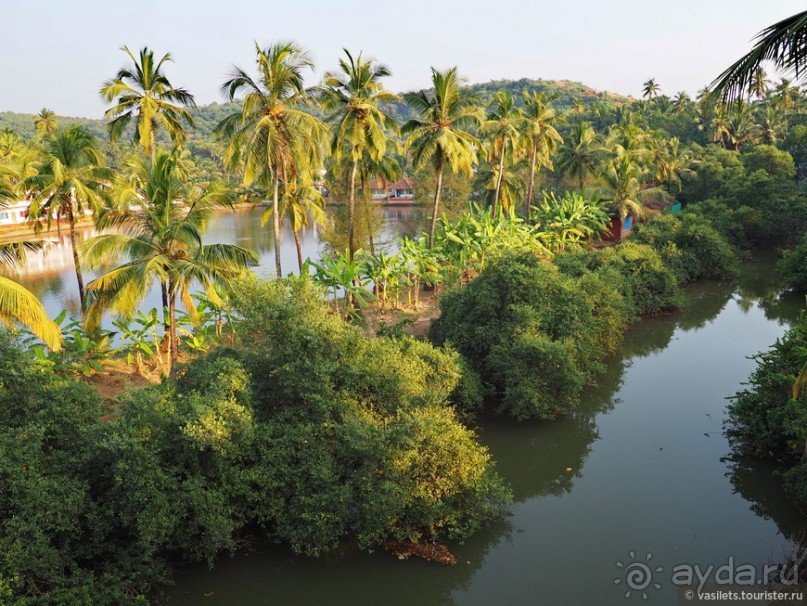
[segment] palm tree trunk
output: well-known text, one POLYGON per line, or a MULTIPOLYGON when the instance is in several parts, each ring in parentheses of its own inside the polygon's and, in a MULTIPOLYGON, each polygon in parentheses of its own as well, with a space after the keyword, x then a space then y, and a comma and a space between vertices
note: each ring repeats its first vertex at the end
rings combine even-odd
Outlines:
POLYGON ((163 340, 163 347, 168 351, 168 340, 167 336, 170 331, 170 322, 168 316, 168 287, 165 280, 161 278, 160 284, 161 288, 162 310, 164 330, 164 335, 166 335, 163 340))
POLYGON ((537 141, 534 141, 530 159, 530 178, 525 212, 525 216, 529 217, 531 207, 533 203, 536 167, 537 153, 537 141))
POLYGON ((498 173, 497 178, 495 193, 493 205, 493 217, 496 217, 498 212, 500 191, 502 180, 503 175, 504 153, 504 149, 502 149, 499 161, 498 173))
POLYGON ((151 157, 152 167, 154 167, 156 163, 156 153, 155 134, 153 126, 150 130, 149 138, 150 152, 151 157))
POLYGON ((368 242, 371 255, 375 256, 375 250, 372 226, 370 210, 371 198, 370 190, 367 186, 366 180, 362 177, 362 187, 364 202, 364 214, 366 226, 368 233, 368 242))
POLYGON ((170 328, 168 341, 169 341, 169 353, 168 357, 169 363, 169 376, 174 376, 178 354, 178 334, 175 315, 176 311, 176 307, 175 294, 172 287, 169 284, 169 318, 170 328))
POLYGON ((84 284, 81 266, 77 248, 75 225, 75 220, 72 209, 68 213, 70 237, 73 258, 76 276, 77 278, 80 303, 82 312, 86 311, 85 302, 85 293, 84 284))
POLYGON ((298 266, 301 277, 303 273, 303 259, 302 254, 301 243, 299 234, 298 230, 292 230, 294 237, 297 255, 298 262, 298 266))
POLYGON ((355 248, 355 227, 354 223, 355 205, 355 184, 358 165, 358 159, 354 157, 353 161, 351 173, 349 198, 348 213, 349 260, 352 261, 354 256, 355 248))
POLYGON ((279 180, 276 176, 274 180, 273 203, 273 230, 275 257, 275 264, 277 279, 281 281, 282 273, 280 251, 280 228, 279 205, 279 180))
POLYGON ((433 248, 436 225, 439 209, 439 203, 442 186, 443 170, 443 164, 442 157, 438 159, 437 177, 433 204, 432 215, 429 234, 429 240, 428 244, 430 249, 433 248))

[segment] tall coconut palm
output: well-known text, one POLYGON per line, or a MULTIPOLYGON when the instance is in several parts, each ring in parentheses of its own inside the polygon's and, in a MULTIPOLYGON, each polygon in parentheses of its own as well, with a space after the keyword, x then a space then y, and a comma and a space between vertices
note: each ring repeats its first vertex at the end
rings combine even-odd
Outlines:
POLYGON ((729 105, 721 105, 715 108, 715 116, 713 123, 715 138, 727 149, 738 151, 741 145, 747 141, 754 140, 760 133, 760 128, 756 121, 754 107, 741 100, 739 100, 729 105))
POLYGON ((509 156, 511 163, 515 163, 520 149, 520 136, 519 127, 523 118, 523 112, 517 107, 511 94, 506 91, 497 91, 493 96, 492 104, 486 120, 482 127, 482 132, 490 136, 489 155, 489 161, 497 166, 495 188, 492 202, 493 216, 497 215, 502 180, 505 172, 505 159, 509 156))
POLYGON ((772 145, 781 140, 787 129, 787 122, 781 110, 776 106, 770 103, 766 103, 758 108, 757 117, 760 130, 760 137, 763 142, 767 144, 772 145))
POLYGON ((47 108, 43 108, 34 118, 35 129, 38 139, 44 139, 54 134, 58 128, 57 118, 55 113, 47 108))
POLYGON ((650 139, 651 147, 650 161, 654 169, 656 182, 665 186, 670 193, 681 191, 681 174, 694 172, 689 168, 691 162, 690 152, 681 149, 680 140, 676 137, 665 139, 654 137, 650 139))
POLYGON ((601 174, 602 186, 602 199, 611 203, 613 211, 618 213, 622 220, 629 216, 640 218, 644 217, 644 201, 651 197, 664 195, 659 187, 649 187, 644 185, 641 180, 644 170, 636 157, 629 153, 620 153, 608 162, 601 174))
POLYGON ((398 128, 393 118, 382 109, 381 104, 400 100, 399 96, 385 90, 380 80, 390 75, 389 68, 371 58, 363 58, 361 52, 355 59, 347 49, 343 49, 346 57, 339 60, 339 71, 327 73, 324 78, 322 91, 326 110, 330 112, 327 120, 334 125, 330 152, 338 159, 343 154, 348 154, 352 162, 349 185, 348 224, 349 259, 352 260, 356 249, 355 236, 355 202, 356 180, 361 159, 366 153, 374 162, 380 162, 386 153, 390 133, 397 134, 398 128))
POLYGON ((756 70, 768 61, 787 73, 793 73, 799 79, 804 79, 807 66, 807 10, 782 20, 768 27, 757 35, 756 43, 750 52, 739 59, 722 73, 711 85, 713 93, 724 101, 730 102, 742 97, 750 89, 755 77, 756 70))
POLYGON ((433 245, 444 171, 446 167, 454 173, 463 172, 470 177, 477 162, 477 151, 482 145, 471 132, 482 124, 484 115, 477 98, 466 89, 461 88, 456 67, 440 72, 432 68, 432 90, 406 95, 406 101, 420 117, 408 121, 401 130, 406 135, 410 158, 416 170, 420 170, 429 162, 433 167, 436 177, 428 244, 430 249, 433 245))
POLYGON ((794 110, 798 105, 801 96, 799 86, 793 86, 792 81, 786 78, 782 78, 776 85, 773 90, 771 96, 771 102, 779 108, 782 112, 786 114, 794 110))
POLYGON ((675 114, 680 115, 690 107, 692 103, 690 96, 684 91, 679 91, 673 99, 673 110, 675 114))
MULTIPOLYGON (((288 218, 290 226, 295 242, 299 270, 302 276, 304 263, 300 235, 301 230, 313 224, 323 225, 326 217, 324 206, 325 202, 321 193, 313 184, 308 176, 304 176, 296 180, 285 184, 283 193, 281 197, 279 209, 280 215, 288 218)), ((269 207, 262 216, 261 221, 262 227, 274 215, 274 207, 269 207)))
POLYGON ((228 167, 242 171, 244 185, 249 186, 255 181, 272 191, 273 227, 276 272, 278 280, 283 276, 280 252, 280 200, 281 186, 291 183, 297 177, 320 167, 322 163, 322 151, 326 129, 321 120, 306 111, 304 105, 310 100, 310 93, 304 85, 303 72, 314 67, 307 54, 291 42, 278 42, 263 49, 256 43, 256 62, 259 76, 255 79, 236 66, 231 76, 220 87, 231 102, 242 96, 241 109, 229 115, 217 125, 215 132, 229 141, 224 160, 228 167))
POLYGON ((596 172, 600 157, 600 146, 597 140, 597 133, 588 122, 576 123, 558 150, 557 166, 562 173, 577 178, 580 190, 584 188, 585 179, 587 175, 596 172))
POLYGON ((133 120, 135 125, 134 139, 154 161, 156 156, 155 131, 161 127, 167 131, 175 146, 181 144, 185 136, 184 124, 193 128, 194 122, 186 107, 195 107, 194 97, 186 89, 174 87, 162 71, 164 64, 173 59, 167 53, 156 62, 152 51, 146 47, 142 49, 137 58, 125 45, 122 49, 132 61, 132 65, 120 69, 115 77, 104 84, 100 91, 103 101, 115 104, 106 111, 110 141, 116 142, 133 120))
POLYGON ((650 78, 643 84, 642 95, 645 99, 649 101, 658 96, 661 90, 654 78, 650 78))
POLYGON ((24 180, 24 187, 34 195, 28 210, 28 219, 34 222, 35 230, 41 230, 44 225, 51 226, 53 221, 67 221, 82 311, 85 309, 85 292, 83 275, 78 252, 76 232, 76 222, 90 212, 97 217, 104 206, 105 186, 111 177, 111 172, 103 166, 102 156, 96 147, 93 135, 83 127, 75 125, 58 132, 45 143, 41 158, 42 165, 37 174, 24 180))
POLYGON ((89 283, 87 287, 91 300, 85 315, 88 327, 97 326, 105 311, 114 311, 127 318, 132 317, 152 286, 157 282, 167 284, 168 302, 165 319, 166 339, 172 370, 177 359, 178 345, 176 306, 178 297, 192 316, 196 313, 189 288, 196 283, 215 304, 222 304, 215 285, 224 286, 247 267, 258 264, 256 253, 233 245, 218 244, 202 245, 202 234, 211 215, 216 209, 231 207, 231 201, 225 189, 215 182, 202 186, 186 182, 176 169, 176 158, 164 153, 158 153, 155 164, 142 160, 133 167, 139 178, 130 193, 132 201, 143 207, 138 210, 123 210, 107 214, 104 225, 117 226, 122 233, 102 234, 87 241, 81 250, 88 266, 96 267, 109 263, 111 259, 126 259, 123 264, 89 283))
POLYGON ((767 74, 761 66, 755 69, 752 76, 749 86, 749 92, 758 100, 762 100, 766 95, 768 91, 770 82, 767 79, 767 74))

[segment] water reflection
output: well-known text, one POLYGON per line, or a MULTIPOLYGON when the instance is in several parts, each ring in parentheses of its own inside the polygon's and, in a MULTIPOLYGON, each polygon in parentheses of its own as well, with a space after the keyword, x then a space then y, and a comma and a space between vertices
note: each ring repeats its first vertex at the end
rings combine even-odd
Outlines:
MULTIPOLYGON (((616 561, 626 559, 629 551, 646 549, 667 570, 680 563, 724 565, 728 556, 756 565, 780 555, 785 541, 805 528, 805 520, 786 500, 769 464, 748 461, 726 464, 728 446, 719 429, 728 396, 736 390, 754 366, 746 356, 766 347, 784 332, 786 322, 797 314, 800 303, 791 304, 765 281, 773 275, 771 259, 762 258, 746 265, 738 283, 703 283, 687 288, 688 305, 682 313, 645 320, 628 330, 625 343, 574 416, 551 423, 519 424, 500 419, 483 419, 479 438, 491 449, 499 471, 512 486, 516 501, 509 524, 484 529, 464 544, 450 546, 461 562, 452 569, 417 561, 400 562, 384 553, 358 554, 346 549, 320 561, 293 556, 283 546, 225 561, 210 571, 199 568, 187 569, 169 596, 169 604, 196 604, 210 591, 209 603, 368 604, 625 604, 624 591, 615 590, 616 561)), ((668 581, 654 597, 654 604, 677 604, 677 593, 668 581)))
MULTIPOLYGON (((49 244, 45 250, 30 254, 25 265, 17 268, 0 268, 3 272, 17 280, 39 297, 52 318, 66 308, 74 316, 81 315, 68 232, 46 235, 49 244)), ((274 270, 274 241, 270 224, 261 226, 261 217, 266 209, 258 207, 217 213, 210 222, 204 237, 205 243, 234 244, 258 252, 260 264, 255 271, 262 275, 271 275, 274 270)), ((362 221, 363 214, 358 215, 358 240, 361 246, 367 248, 371 236, 377 249, 388 252, 395 249, 398 236, 417 234, 425 226, 424 210, 417 206, 398 207, 371 205, 366 211, 369 221, 362 221)), ((326 227, 310 226, 301 232, 303 258, 320 259, 323 254, 333 250, 343 251, 347 246, 347 232, 346 211, 344 206, 328 206, 326 227)), ((288 224, 284 223, 281 235, 281 256, 284 274, 298 272, 295 243, 288 224)), ((162 305, 160 295, 156 286, 148 294, 142 307, 146 310, 162 305)), ((83 227, 78 230, 78 242, 83 242, 97 234, 93 227, 83 227)), ((85 283, 93 279, 101 272, 85 272, 85 283)))

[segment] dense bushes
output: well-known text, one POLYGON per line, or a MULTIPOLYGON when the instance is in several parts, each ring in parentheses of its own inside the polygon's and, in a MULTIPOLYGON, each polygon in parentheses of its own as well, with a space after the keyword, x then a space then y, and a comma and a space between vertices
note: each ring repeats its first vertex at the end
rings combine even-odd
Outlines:
POLYGON ((232 348, 216 350, 181 370, 176 381, 127 394, 119 417, 103 424, 103 409, 94 391, 81 383, 59 378, 0 334, 0 356, 5 370, 0 381, 0 602, 24 604, 123 604, 141 599, 163 579, 171 560, 212 561, 221 553, 235 550, 249 534, 288 544, 297 552, 316 555, 350 538, 366 549, 386 539, 413 540, 461 539, 502 513, 507 494, 491 466, 489 454, 457 419, 456 407, 472 411, 479 403, 480 387, 463 368, 456 353, 407 339, 370 339, 329 312, 318 291, 305 281, 286 284, 247 282, 237 291, 238 338, 232 348))
POLYGON ((727 434, 733 447, 739 454, 771 458, 785 463, 789 468, 785 475, 786 485, 802 506, 807 506, 807 463, 805 459, 805 442, 807 438, 807 394, 803 390, 798 399, 793 399, 793 385, 807 358, 807 314, 803 314, 799 322, 767 351, 756 355, 757 366, 750 378, 747 387, 736 395, 729 407, 728 413, 727 434))
POLYGON ((598 250, 559 253, 551 262, 539 259, 530 253, 505 255, 489 263, 477 278, 465 287, 449 291, 441 299, 441 315, 432 325, 430 337, 436 344, 452 344, 483 379, 489 400, 495 402, 499 410, 519 419, 545 419, 572 412, 583 388, 601 372, 603 359, 620 345, 626 326, 641 316, 673 311, 681 305, 684 297, 678 283, 699 279, 732 277, 737 273, 737 258, 733 248, 705 219, 693 214, 682 217, 662 216, 640 226, 632 240, 598 250))
POLYGON ((702 208, 715 227, 733 244, 755 245, 760 244, 790 245, 800 241, 807 229, 807 192, 796 186, 793 179, 795 172, 793 160, 789 153, 761 144, 744 153, 725 150, 715 146, 706 147, 694 146, 695 172, 686 177, 681 197, 688 202, 708 202, 702 208))
POLYGON ((782 277, 787 287, 796 292, 803 293, 807 293, 807 234, 801 244, 792 250, 784 252, 782 257, 777 266, 777 270, 782 277))
POLYGON ((489 390, 499 401, 501 410, 517 418, 550 418, 570 411, 577 400, 581 389, 601 368, 601 361, 618 343, 628 318, 626 309, 619 306, 621 295, 606 282, 588 276, 577 278, 563 274, 552 264, 529 253, 502 256, 491 263, 467 287, 447 292, 441 300, 441 316, 432 324, 431 337, 437 344, 449 343, 465 356, 470 366, 483 377, 489 390))
POLYGON ((648 244, 660 253, 666 265, 675 271, 676 276, 680 282, 689 282, 701 279, 721 279, 735 276, 738 272, 738 257, 732 247, 704 216, 693 212, 687 212, 679 219, 671 215, 660 216, 652 221, 637 225, 633 238, 634 242, 648 244))

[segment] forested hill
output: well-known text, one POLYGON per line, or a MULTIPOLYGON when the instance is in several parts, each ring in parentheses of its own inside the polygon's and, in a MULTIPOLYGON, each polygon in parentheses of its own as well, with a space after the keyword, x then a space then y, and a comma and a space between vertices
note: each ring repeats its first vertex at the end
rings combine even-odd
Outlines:
MULTIPOLYGON (((494 93, 501 90, 508 90, 520 104, 522 91, 529 90, 546 91, 554 96, 553 104, 559 108, 568 108, 579 102, 587 105, 599 101, 611 102, 617 104, 634 101, 630 97, 594 90, 580 83, 567 81, 533 80, 524 78, 517 80, 498 80, 485 83, 469 85, 470 89, 479 96, 483 106, 488 106, 494 93)), ((200 142, 211 138, 212 132, 217 123, 233 110, 236 105, 232 103, 213 103, 192 109, 191 112, 197 127, 189 134, 191 139, 200 142)), ((11 129, 26 140, 34 137, 33 114, 6 112, 0 112, 0 130, 11 129)), ((95 135, 106 139, 106 130, 103 118, 94 119, 69 117, 59 117, 60 125, 75 123, 83 124, 95 135)), ((413 117, 410 108, 403 103, 392 104, 390 111, 399 123, 413 117)))

